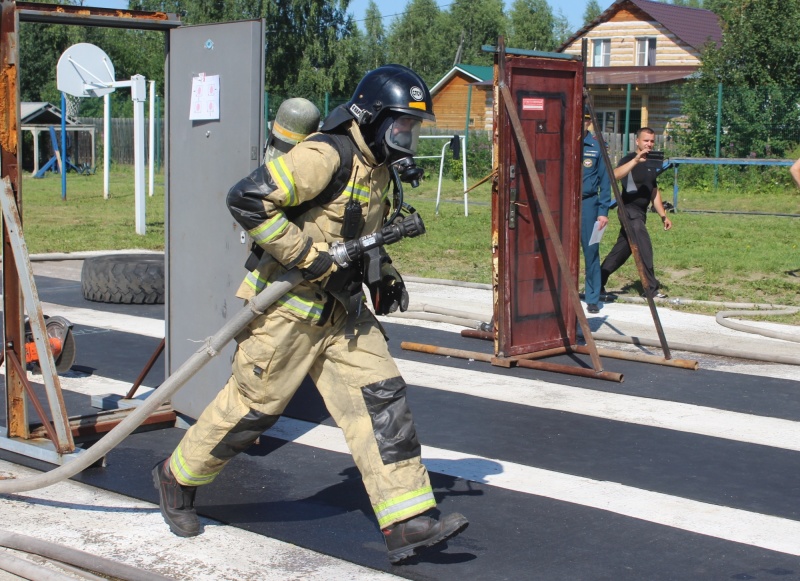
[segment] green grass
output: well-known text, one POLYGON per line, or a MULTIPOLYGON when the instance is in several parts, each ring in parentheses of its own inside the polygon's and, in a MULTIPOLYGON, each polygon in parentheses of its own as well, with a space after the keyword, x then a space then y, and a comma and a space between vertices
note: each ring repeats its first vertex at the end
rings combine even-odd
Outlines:
POLYGON ((109 199, 103 198, 103 177, 100 173, 92 175, 67 174, 66 199, 62 199, 61 177, 57 174, 48 173, 46 178, 34 179, 28 174, 23 175, 22 194, 22 208, 23 230, 30 254, 58 252, 123 249, 133 248, 163 250, 165 237, 163 175, 156 175, 153 197, 147 196, 147 177, 145 181, 145 236, 136 234, 135 221, 134 171, 131 166, 113 167, 109 177, 109 199))
MULTIPOLYGON (((798 217, 677 212, 671 215, 674 228, 665 233, 658 218, 647 220, 654 248, 656 273, 669 296, 697 300, 778 304, 800 306, 800 192, 790 189, 783 192, 753 195, 719 190, 714 192, 682 191, 679 207, 731 212, 795 213, 798 217)), ((401 272, 421 276, 487 283, 491 282, 491 215, 489 186, 483 186, 470 193, 469 217, 464 217, 463 199, 457 182, 446 182, 439 215, 435 216, 436 180, 428 180, 416 190, 408 190, 407 200, 418 209, 425 221, 428 234, 422 238, 404 241, 391 249, 391 253, 401 272)), ((609 280, 608 288, 623 296, 638 296, 643 292, 634 263, 632 258, 609 280)), ((615 211, 611 211, 609 230, 601 243, 601 258, 608 254, 615 241, 620 228, 615 211)), ((720 309, 698 305, 683 305, 680 309, 708 314, 720 309)), ((800 315, 770 319, 771 321, 800 324, 800 315)), ((583 288, 582 255, 579 288, 583 288)))
MULTIPOLYGON (((656 273, 669 296, 699 300, 800 305, 800 217, 677 212, 672 217, 675 228, 665 233, 658 219, 648 221, 654 248, 656 273)), ((136 236, 134 229, 134 185, 132 168, 121 167, 111 175, 111 198, 103 200, 102 177, 69 174, 67 199, 62 202, 60 178, 54 174, 38 181, 26 176, 23 182, 24 231, 30 253, 133 248, 164 249, 164 211, 163 176, 157 176, 155 196, 147 199, 147 236, 136 236)), ((465 218, 461 182, 444 181, 439 214, 435 214, 437 178, 425 180, 418 189, 407 188, 406 201, 417 208, 426 225, 427 235, 396 244, 389 250, 400 271, 406 275, 487 283, 491 282, 491 190, 486 183, 469 194, 469 216, 465 218)), ((725 211, 800 214, 800 192, 792 189, 753 195, 719 189, 707 191, 681 190, 679 208, 725 211)), ((629 296, 638 296, 642 289, 632 259, 609 280, 608 288, 629 296)), ((601 245, 601 258, 607 254, 615 240, 619 228, 616 213, 612 212, 610 228, 601 245)), ((800 325, 800 314, 781 320, 800 325)), ((684 306, 694 312, 708 312, 708 307, 684 306)))

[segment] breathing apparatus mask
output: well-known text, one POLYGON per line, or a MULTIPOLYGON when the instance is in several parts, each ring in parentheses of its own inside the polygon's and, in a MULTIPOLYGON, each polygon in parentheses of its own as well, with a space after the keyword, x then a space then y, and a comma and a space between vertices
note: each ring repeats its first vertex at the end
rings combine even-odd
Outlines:
POLYGON ((414 209, 403 201, 403 183, 409 183, 413 189, 418 187, 420 178, 424 175, 424 170, 416 165, 413 156, 417 153, 422 119, 416 116, 393 113, 382 121, 376 134, 376 147, 386 162, 391 173, 393 184, 393 214, 387 219, 387 223, 392 223, 403 209, 413 214, 414 209))

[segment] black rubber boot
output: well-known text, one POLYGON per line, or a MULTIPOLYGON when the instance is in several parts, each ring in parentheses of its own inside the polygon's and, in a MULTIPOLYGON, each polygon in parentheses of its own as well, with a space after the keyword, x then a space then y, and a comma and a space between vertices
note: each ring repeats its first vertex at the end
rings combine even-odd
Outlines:
POLYGON ((159 492, 159 503, 162 516, 174 534, 183 537, 191 537, 200 534, 200 524, 194 506, 194 500, 197 487, 191 486, 183 486, 177 482, 168 467, 169 458, 157 464, 152 471, 154 485, 159 492))
POLYGON ((384 537, 388 551, 389 559, 392 564, 398 563, 414 554, 416 549, 422 547, 428 547, 454 536, 466 529, 469 523, 465 516, 457 513, 442 516, 439 520, 428 516, 418 516, 406 521, 394 524, 383 530, 384 537))

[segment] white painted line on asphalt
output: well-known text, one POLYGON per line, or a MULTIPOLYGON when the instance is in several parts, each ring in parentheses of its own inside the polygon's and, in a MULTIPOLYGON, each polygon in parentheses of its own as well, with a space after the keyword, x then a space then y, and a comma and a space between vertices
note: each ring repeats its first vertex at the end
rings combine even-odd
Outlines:
MULTIPOLYGON (((716 409, 714 408, 566 386, 534 379, 508 377, 480 371, 459 369, 396 358, 396 362, 407 382, 424 387, 545 409, 551 409, 616 421, 685 432, 796 451, 800 451, 800 423, 786 420, 716 409)), ((103 329, 112 329, 159 338, 164 337, 164 321, 155 319, 46 304, 45 312, 52 315, 61 315, 76 324, 103 329)), ((486 367, 485 363, 472 363, 476 367, 486 367)))
MULTIPOLYGON (((59 381, 62 389, 91 396, 109 394, 126 395, 133 384, 100 376, 81 373, 72 370, 64 374, 59 374, 59 381)), ((141 399, 153 391, 152 387, 141 385, 137 390, 136 395, 137 399, 141 399)), ((42 375, 28 373, 29 380, 39 383, 43 383, 42 375)), ((0 377, 4 377, 5 368, 0 366, 0 377)))
MULTIPOLYGON (((602 481, 540 469, 502 460, 475 456, 423 445, 422 450, 423 461, 430 471, 486 484, 491 486, 603 510, 633 518, 725 540, 800 556, 800 522, 692 500, 640 489, 608 481, 602 481)), ((269 436, 321 449, 348 454, 348 448, 340 429, 282 417, 277 424, 267 432, 269 436)))
MULTIPOLYGON (((406 382, 424 387, 521 405, 556 410, 605 419, 714 437, 796 451, 800 451, 800 422, 736 412, 683 403, 612 393, 556 384, 534 379, 525 379, 396 359, 397 364, 406 382)), ((482 362, 475 365, 488 365, 482 362)))
MULTIPOLYGON (((92 487, 72 480, 65 480, 43 489, 0 497, 0 512, 3 516, 3 529, 94 554, 176 579, 189 579, 193 581, 282 581, 293 579, 308 581, 355 580, 364 581, 388 581, 397 577, 212 520, 203 517, 204 533, 198 537, 182 538, 171 534, 156 505, 92 487)), ((0 460, 0 477, 26 478, 38 473, 33 470, 0 460)), ((380 550, 383 543, 380 533, 376 529, 374 545, 380 550)))
POLYGON ((158 338, 165 338, 165 325, 163 320, 117 313, 104 312, 86 308, 73 307, 57 304, 42 302, 41 307, 43 313, 49 316, 61 316, 74 324, 124 332, 158 338))

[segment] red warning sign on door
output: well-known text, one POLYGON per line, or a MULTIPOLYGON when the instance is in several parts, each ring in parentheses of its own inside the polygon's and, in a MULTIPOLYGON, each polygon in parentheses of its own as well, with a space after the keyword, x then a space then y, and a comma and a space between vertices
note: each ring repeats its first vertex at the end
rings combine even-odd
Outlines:
POLYGON ((530 110, 539 111, 544 111, 544 98, 523 98, 522 103, 522 109, 525 111, 532 111, 530 110))

